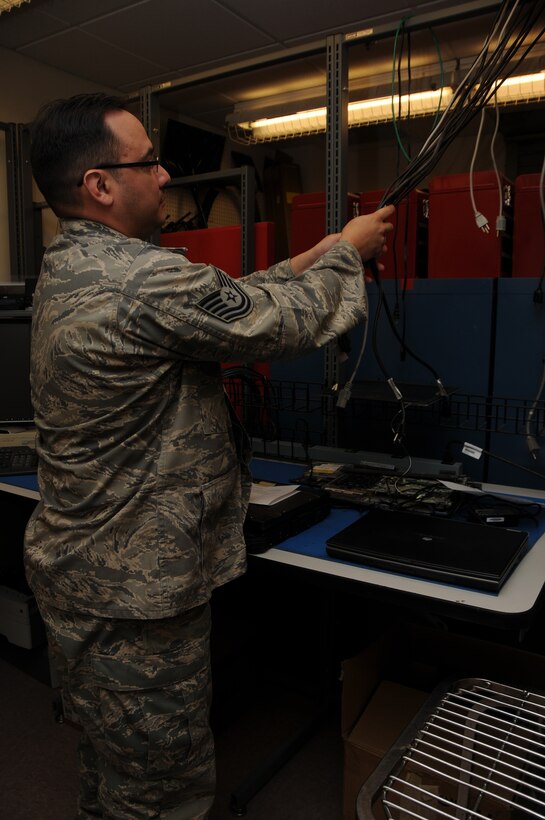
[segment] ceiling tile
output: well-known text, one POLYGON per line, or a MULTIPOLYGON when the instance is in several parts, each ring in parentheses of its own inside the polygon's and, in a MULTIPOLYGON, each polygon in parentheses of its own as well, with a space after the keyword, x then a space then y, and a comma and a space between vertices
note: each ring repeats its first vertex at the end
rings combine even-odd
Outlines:
POLYGON ((25 16, 17 13, 28 7, 21 7, 8 13, 0 14, 0 46, 7 48, 16 49, 21 46, 41 38, 54 34, 63 30, 65 24, 38 11, 34 11, 29 15, 25 16))
POLYGON ((124 51, 72 28, 69 32, 60 34, 45 41, 40 41, 20 49, 21 53, 34 59, 89 80, 114 88, 121 88, 124 84, 133 83, 145 84, 147 77, 162 70, 163 66, 158 66, 134 54, 128 54, 124 51))
POLYGON ((70 25, 76 25, 113 12, 121 8, 146 2, 153 3, 153 0, 138 0, 131 2, 127 0, 93 0, 87 2, 80 0, 32 0, 31 6, 41 11, 59 19, 70 25))
POLYGON ((161 4, 153 3, 137 4, 110 16, 85 25, 83 29, 134 53, 145 53, 149 59, 173 69, 184 69, 190 66, 208 65, 212 61, 229 57, 234 59, 245 53, 271 44, 271 38, 266 36, 212 0, 162 0, 161 4))
MULTIPOLYGON (((34 0, 0 17, 0 47, 12 49, 41 62, 92 82, 133 94, 145 86, 174 81, 175 92, 161 91, 161 105, 174 106, 182 113, 220 125, 228 108, 254 100, 262 100, 296 90, 323 88, 326 75, 325 54, 309 55, 217 79, 213 77, 215 69, 271 54, 276 58, 289 46, 315 40, 324 45, 326 33, 352 31, 383 23, 395 28, 396 22, 410 15, 428 15, 457 7, 449 0, 343 0, 275 0, 274 4, 259 0, 34 0), (212 78, 186 89, 181 82, 184 77, 194 82, 197 75, 211 74, 212 78)), ((392 71, 392 37, 351 44, 349 62, 350 85, 368 86, 392 71)), ((486 15, 482 15, 469 25, 467 19, 449 26, 433 26, 441 45, 443 60, 462 58, 461 43, 478 51, 486 29, 486 15)), ((411 36, 411 59, 414 65, 434 64, 439 59, 428 28, 411 36)))
POLYGON ((396 12, 400 5, 399 0, 381 0, 379 14, 377 14, 377 3, 373 0, 366 2, 359 0, 343 0, 334 4, 329 0, 313 0, 312 4, 293 2, 293 0, 277 0, 273 3, 250 3, 246 0, 222 0, 223 4, 245 17, 277 40, 285 43, 297 39, 323 35, 331 32, 350 31, 358 28, 369 17, 376 19, 383 17, 387 12, 396 12))

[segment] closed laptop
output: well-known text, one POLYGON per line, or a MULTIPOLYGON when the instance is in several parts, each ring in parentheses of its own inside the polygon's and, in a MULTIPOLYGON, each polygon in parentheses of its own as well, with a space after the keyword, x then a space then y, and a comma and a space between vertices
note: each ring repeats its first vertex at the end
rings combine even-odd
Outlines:
POLYGON ((426 515, 378 509, 372 509, 355 522, 327 540, 326 551, 332 557, 376 568, 492 592, 498 591, 527 550, 528 534, 522 531, 471 523, 426 515))

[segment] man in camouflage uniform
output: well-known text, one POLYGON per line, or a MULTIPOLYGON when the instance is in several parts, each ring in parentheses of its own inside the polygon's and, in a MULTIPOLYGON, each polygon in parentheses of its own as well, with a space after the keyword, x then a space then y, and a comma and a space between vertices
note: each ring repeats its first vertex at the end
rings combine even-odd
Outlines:
POLYGON ((391 207, 357 219, 304 254, 237 281, 210 265, 189 263, 184 257, 145 241, 164 219, 163 186, 169 181, 140 122, 116 98, 85 94, 44 107, 34 122, 31 159, 36 182, 61 222, 60 232, 45 253, 34 302, 32 372, 41 501, 27 527, 25 553, 27 575, 46 625, 51 649, 61 669, 65 702, 83 730, 80 748, 81 785, 78 818, 198 820, 207 817, 214 795, 214 750, 208 719, 210 695, 209 600, 213 588, 240 575, 246 566, 243 525, 249 495, 248 446, 224 398, 220 361, 282 358, 311 351, 346 332, 367 315, 362 260, 383 253, 391 207))

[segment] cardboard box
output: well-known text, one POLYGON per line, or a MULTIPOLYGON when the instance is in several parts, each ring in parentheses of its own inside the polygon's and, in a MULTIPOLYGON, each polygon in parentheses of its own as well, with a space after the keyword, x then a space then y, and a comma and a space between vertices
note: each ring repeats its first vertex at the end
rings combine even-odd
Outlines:
POLYGON ((345 737, 344 750, 344 817, 348 820, 353 820, 356 816, 356 800, 361 787, 405 728, 409 724, 428 697, 428 693, 389 681, 383 681, 379 685, 360 717, 345 737))
POLYGON ((391 746, 412 720, 435 687, 443 681, 480 677, 505 684, 542 690, 545 677, 545 657, 511 647, 441 630, 405 625, 393 629, 368 646, 357 656, 343 663, 342 729, 345 754, 344 789, 344 820, 356 820, 356 801, 359 790, 391 746))

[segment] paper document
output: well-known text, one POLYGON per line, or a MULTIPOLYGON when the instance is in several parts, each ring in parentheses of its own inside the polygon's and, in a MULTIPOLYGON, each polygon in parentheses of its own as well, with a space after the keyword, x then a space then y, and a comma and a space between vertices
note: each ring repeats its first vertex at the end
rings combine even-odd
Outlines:
POLYGON ((274 485, 258 484, 254 483, 251 488, 250 503, 258 504, 268 506, 272 505, 287 498, 296 493, 300 489, 299 485, 274 485))
POLYGON ((479 487, 464 485, 450 481, 442 480, 439 482, 449 489, 464 493, 476 495, 488 495, 503 496, 520 500, 521 497, 527 500, 534 499, 541 503, 545 500, 545 493, 539 490, 528 488, 519 488, 493 484, 482 483, 479 487))

